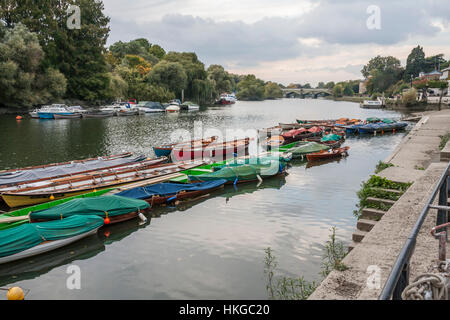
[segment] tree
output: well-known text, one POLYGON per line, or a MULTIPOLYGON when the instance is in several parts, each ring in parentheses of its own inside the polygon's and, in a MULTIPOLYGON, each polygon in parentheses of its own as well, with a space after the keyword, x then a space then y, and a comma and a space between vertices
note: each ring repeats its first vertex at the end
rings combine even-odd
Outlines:
POLYGON ((162 59, 163 59, 166 53, 164 49, 160 46, 155 44, 156 45, 152 45, 149 51, 150 53, 151 54, 161 60, 162 59))
POLYGON ((311 85, 308 83, 307 82, 304 86, 303 84, 303 88, 307 89, 311 89, 311 85))
POLYGON ((186 89, 188 78, 185 71, 183 67, 180 63, 176 62, 170 62, 165 60, 161 60, 152 70, 149 75, 149 79, 150 83, 157 85, 161 85, 167 89, 175 93, 180 93, 182 89, 186 89))
POLYGON ((62 97, 66 90, 66 79, 60 72, 52 68, 43 68, 42 63, 45 55, 39 43, 37 35, 31 32, 22 24, 16 24, 13 28, 2 29, 1 34, 3 35, 0 39, 0 100, 3 105, 9 107, 30 107, 37 104, 47 103, 52 100, 62 97))
POLYGON ((403 94, 402 99, 402 103, 407 107, 411 106, 417 103, 417 93, 416 89, 412 88, 411 89, 404 93, 403 94))
POLYGON ((225 71, 223 67, 219 65, 211 65, 207 70, 208 79, 214 84, 214 94, 216 98, 221 93, 233 91, 232 90, 232 86, 233 80, 229 73, 225 71))
POLYGON ((347 83, 344 88, 343 91, 343 95, 346 96, 352 96, 354 95, 354 91, 352 89, 350 84, 348 83, 347 83))
POLYGON ((156 45, 152 46, 147 39, 141 38, 126 42, 118 41, 109 47, 109 52, 117 58, 117 59, 122 60, 127 55, 132 55, 139 56, 144 59, 152 65, 155 65, 159 62, 160 58, 153 53, 157 53, 159 56, 163 52, 162 57, 165 53, 164 50, 160 47, 156 45), (152 47, 156 48, 152 52, 152 47), (162 51, 162 52, 157 48, 159 47, 162 51))
POLYGON ((0 5, 0 20, 4 20, 9 28, 21 22, 38 35, 40 44, 45 54, 45 58, 42 63, 44 68, 53 67, 63 73, 67 80, 67 88, 66 97, 75 98, 92 102, 98 102, 106 97, 109 81, 104 54, 104 48, 109 32, 109 18, 102 13, 104 7, 102 2, 93 0, 44 0, 40 1, 24 0, 4 0, 5 4, 0 5), (67 9, 73 2, 81 8, 81 29, 67 29, 68 16, 67 9))
POLYGON ((330 90, 334 88, 335 84, 332 80, 331 82, 327 82, 325 86, 325 88, 330 89, 330 90))
POLYGON ((361 71, 364 77, 367 78, 372 74, 372 71, 390 72, 402 70, 401 64, 399 60, 397 58, 390 56, 385 57, 379 56, 376 57, 371 59, 368 63, 368 64, 363 67, 362 71, 361 71))
POLYGON ((326 88, 325 85, 325 83, 323 82, 319 82, 317 86, 318 89, 322 89, 326 88))
POLYGON ((420 72, 424 71, 425 69, 425 54, 423 50, 423 47, 418 46, 414 48, 413 48, 411 52, 408 56, 405 70, 404 77, 403 76, 404 81, 410 81, 412 76, 414 78, 418 76, 420 72))
POLYGON ((281 89, 278 84, 271 82, 269 82, 265 85, 264 90, 264 98, 267 99, 274 99, 281 98, 283 97, 283 93, 281 89))
POLYGON ((238 87, 237 98, 241 100, 263 100, 265 92, 265 86, 264 81, 256 78, 255 75, 246 75, 243 80, 238 83, 238 87))
POLYGON ((439 70, 439 66, 446 63, 446 61, 443 57, 443 54, 437 54, 439 55, 432 56, 425 58, 425 63, 424 69, 423 71, 427 73, 435 70, 439 70))
POLYGON ((333 96, 336 97, 342 97, 343 95, 343 89, 341 85, 335 85, 333 89, 333 96))

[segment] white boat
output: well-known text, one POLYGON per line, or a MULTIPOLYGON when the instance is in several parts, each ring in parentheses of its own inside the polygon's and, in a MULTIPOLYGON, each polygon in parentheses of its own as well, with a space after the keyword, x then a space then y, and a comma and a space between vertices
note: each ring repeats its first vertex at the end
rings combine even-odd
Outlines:
POLYGON ((101 108, 100 109, 101 112, 114 112, 115 115, 119 115, 119 113, 123 113, 120 115, 131 115, 138 114, 139 109, 138 109, 134 107, 129 103, 119 103, 101 108))
POLYGON ((30 257, 48 252, 70 244, 83 238, 87 237, 96 233, 100 227, 95 229, 94 229, 82 234, 68 238, 60 240, 48 241, 33 247, 12 255, 3 257, 0 258, 0 264, 2 264, 22 259, 30 257))
POLYGON ((165 111, 168 113, 174 113, 179 112, 181 108, 180 107, 179 105, 174 104, 170 104, 170 105, 166 107, 165 111))
POLYGON ((379 99, 375 100, 365 100, 361 103, 361 107, 364 108, 379 108, 383 106, 383 102, 379 99))
POLYGON ((64 104, 53 104, 50 106, 45 106, 38 110, 37 109, 37 113, 40 119, 54 119, 54 114, 67 115, 74 114, 74 113, 69 107, 64 104))
POLYGON ((199 110, 200 108, 201 107, 196 104, 192 102, 188 101, 180 105, 181 110, 186 110, 190 111, 199 110))
POLYGON ((38 111, 40 109, 34 109, 33 111, 29 112, 29 114, 31 117, 32 118, 39 118, 38 111))
POLYGON ((149 101, 145 101, 147 102, 142 102, 137 105, 136 104, 136 108, 140 110, 142 112, 146 113, 165 112, 165 108, 161 103, 157 102, 149 101))

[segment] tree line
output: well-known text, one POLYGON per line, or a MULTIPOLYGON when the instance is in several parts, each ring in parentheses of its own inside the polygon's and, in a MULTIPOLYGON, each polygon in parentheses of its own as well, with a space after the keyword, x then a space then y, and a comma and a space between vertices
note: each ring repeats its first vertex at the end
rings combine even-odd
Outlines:
POLYGON ((147 100, 165 102, 175 98, 183 98, 202 104, 213 103, 221 93, 235 91, 241 100, 258 100, 282 97, 282 92, 277 84, 260 80, 253 75, 237 75, 226 72, 222 66, 214 64, 206 68, 194 52, 167 52, 159 45, 142 38, 126 42, 118 41, 106 49, 110 19, 103 14, 104 6, 101 1, 89 0, 39 0, 0 0, 0 106, 9 108, 20 107, 29 107, 59 101, 63 99, 80 101, 93 105, 97 105, 121 99, 133 98, 142 101, 147 100), (71 4, 77 4, 81 10, 81 29, 67 29, 68 9, 71 4))

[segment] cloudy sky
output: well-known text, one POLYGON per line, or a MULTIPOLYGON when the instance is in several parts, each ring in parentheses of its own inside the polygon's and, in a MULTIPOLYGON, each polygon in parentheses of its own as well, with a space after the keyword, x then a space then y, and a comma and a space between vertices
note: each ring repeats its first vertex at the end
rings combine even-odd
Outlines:
POLYGON ((252 73, 265 80, 277 81, 286 85, 292 82, 315 84, 320 81, 336 81, 362 78, 360 69, 372 57, 379 55, 392 55, 398 58, 405 64, 407 56, 413 47, 419 44, 424 47, 426 55, 444 53, 446 59, 450 59, 450 4, 448 0, 374 0, 366 1, 344 0, 148 0, 103 0, 106 14, 111 17, 109 45, 119 40, 126 41, 142 37, 160 45, 168 51, 194 51, 206 65, 221 64, 230 72, 242 74, 252 73))

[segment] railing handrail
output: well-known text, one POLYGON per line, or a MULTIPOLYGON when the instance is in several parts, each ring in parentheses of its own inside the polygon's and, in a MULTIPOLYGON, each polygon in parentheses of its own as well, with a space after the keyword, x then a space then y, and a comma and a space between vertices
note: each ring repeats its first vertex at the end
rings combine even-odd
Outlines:
POLYGON ((442 174, 431 195, 424 207, 421 213, 403 247, 397 259, 387 280, 379 298, 381 300, 389 300, 392 296, 396 286, 399 280, 405 265, 410 259, 414 251, 417 237, 420 230, 426 218, 431 205, 435 199, 440 189, 444 182, 448 179, 450 167, 450 161, 446 168, 442 174))

